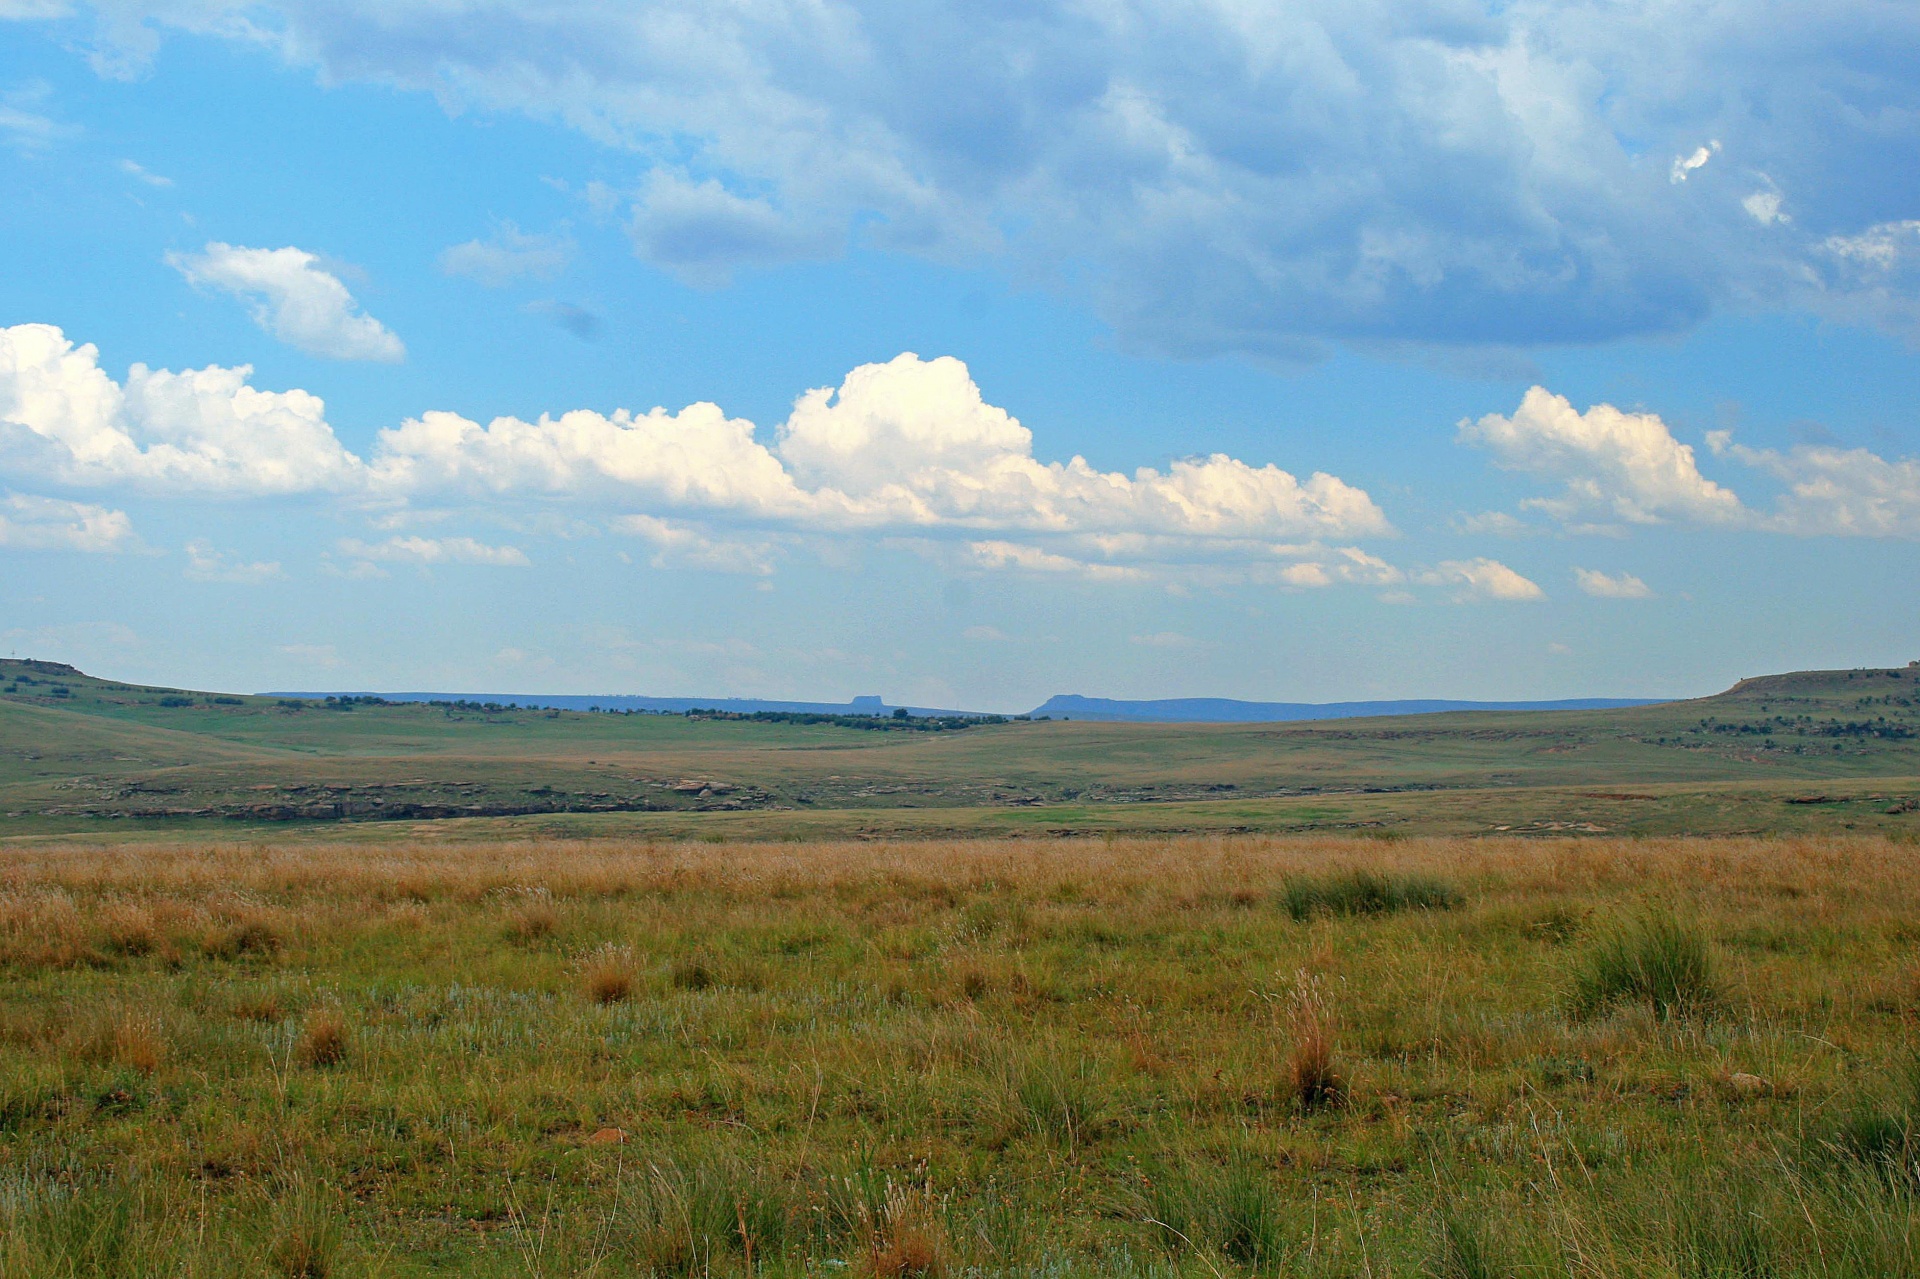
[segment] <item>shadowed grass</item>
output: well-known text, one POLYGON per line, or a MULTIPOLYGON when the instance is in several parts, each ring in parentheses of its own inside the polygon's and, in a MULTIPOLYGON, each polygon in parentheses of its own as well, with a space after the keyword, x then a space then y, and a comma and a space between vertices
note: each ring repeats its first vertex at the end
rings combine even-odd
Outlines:
POLYGON ((1289 878, 1282 888, 1281 901, 1290 917, 1301 922, 1320 914, 1339 916, 1371 916, 1410 910, 1452 910, 1463 904, 1464 896, 1449 884, 1423 875, 1390 875, 1358 870, 1327 876, 1289 878))

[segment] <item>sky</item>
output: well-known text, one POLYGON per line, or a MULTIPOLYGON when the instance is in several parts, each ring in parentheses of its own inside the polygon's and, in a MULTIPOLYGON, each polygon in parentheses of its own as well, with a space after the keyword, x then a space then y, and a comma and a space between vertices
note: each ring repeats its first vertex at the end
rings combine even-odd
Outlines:
POLYGON ((1698 695, 1774 670, 1906 664, 1920 649, 1920 6, 1708 0, 1074 0, 727 0, 578 4, 549 0, 0 0, 0 651, 174 687, 744 696, 1024 711, 1053 694, 1317 700, 1698 695))

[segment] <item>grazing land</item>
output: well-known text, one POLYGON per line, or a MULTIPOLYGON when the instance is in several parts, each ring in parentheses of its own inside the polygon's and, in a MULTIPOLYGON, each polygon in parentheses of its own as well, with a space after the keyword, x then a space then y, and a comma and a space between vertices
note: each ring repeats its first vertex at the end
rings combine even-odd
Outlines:
POLYGON ((233 696, 124 685, 44 662, 0 662, 0 832, 14 836, 196 837, 241 828, 389 840, 400 826, 455 837, 606 835, 738 839, 1117 833, 1400 831, 1406 833, 1776 833, 1920 829, 1920 667, 1803 673, 1749 679, 1717 697, 1621 709, 1443 714, 1284 724, 1160 724, 659 715, 233 696))
POLYGON ((1574 1276, 1890 1276, 1920 1274, 1920 921, 1920 848, 1910 837, 1824 835, 1759 839, 1196 837, 883 842, 467 841, 14 842, 0 849, 0 1273, 15 1276, 705 1275, 1574 1276))

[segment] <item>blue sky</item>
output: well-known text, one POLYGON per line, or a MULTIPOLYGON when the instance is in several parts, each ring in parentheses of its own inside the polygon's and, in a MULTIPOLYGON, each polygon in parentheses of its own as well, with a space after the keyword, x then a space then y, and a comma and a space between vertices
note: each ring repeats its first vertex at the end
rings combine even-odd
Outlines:
POLYGON ((1920 658, 1920 305, 1920 12, 1890 4, 1009 4, 635 4, 0 0, 0 648, 137 679, 213 688, 356 687, 846 698, 1023 710, 1053 693, 1305 699, 1690 694, 1763 671, 1920 658))

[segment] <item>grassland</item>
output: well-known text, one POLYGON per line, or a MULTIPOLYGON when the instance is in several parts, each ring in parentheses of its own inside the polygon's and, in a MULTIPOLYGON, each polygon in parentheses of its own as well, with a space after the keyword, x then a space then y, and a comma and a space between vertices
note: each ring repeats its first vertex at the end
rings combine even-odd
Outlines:
POLYGON ((1781 833, 1920 829, 1920 668, 1802 673, 1749 680, 1713 698, 1606 711, 1477 713, 1288 724, 1193 725, 1015 722, 951 731, 862 731, 845 727, 455 706, 332 704, 142 688, 35 663, 0 662, 0 832, 16 837, 189 838, 240 828, 390 838, 396 833, 749 839, 1049 834, 1395 830, 1410 833, 1781 833))
POLYGON ((519 841, 12 843, 0 848, 0 1273, 7 1275, 655 1275, 1624 1276, 1892 1276, 1920 1274, 1920 1088, 1913 1035, 1920 1006, 1920 846, 1907 837, 1527 840, 1504 835, 1471 839, 1276 837, 859 842, 519 841))

